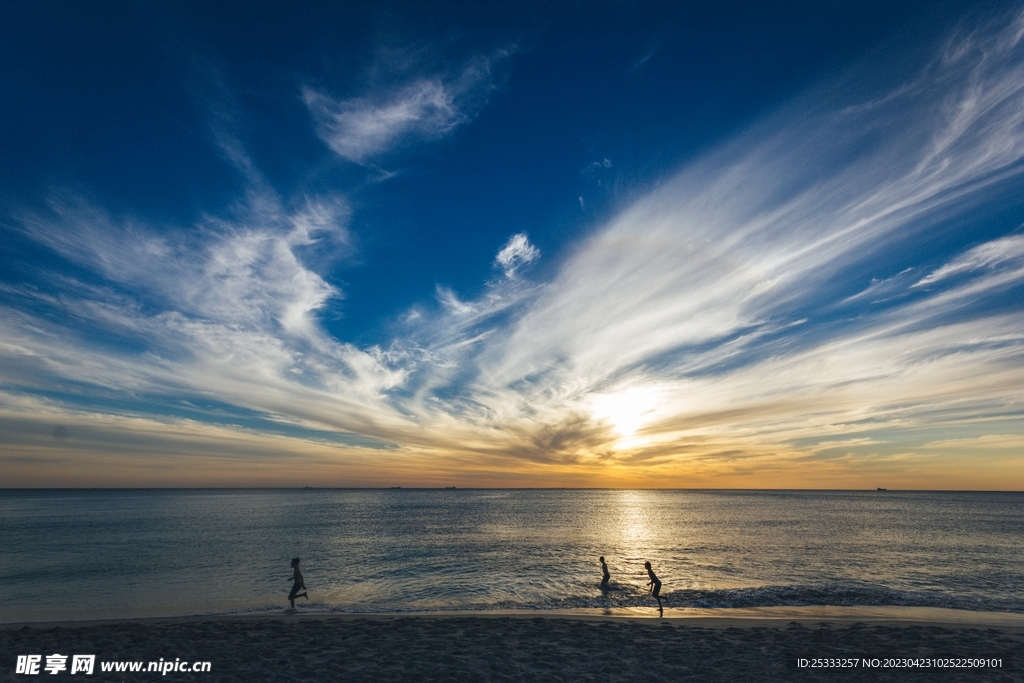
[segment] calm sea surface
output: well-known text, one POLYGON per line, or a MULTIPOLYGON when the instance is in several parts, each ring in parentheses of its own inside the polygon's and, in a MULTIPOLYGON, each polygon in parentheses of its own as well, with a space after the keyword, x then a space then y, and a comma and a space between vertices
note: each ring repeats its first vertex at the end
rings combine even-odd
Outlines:
POLYGON ((308 611, 385 611, 400 610, 615 607, 652 606, 642 562, 649 559, 662 582, 666 607, 740 607, 778 605, 907 605, 1024 612, 1024 493, 552 490, 401 490, 172 490, 0 491, 0 622, 282 610, 291 584, 290 557, 300 555, 311 601, 299 603, 308 611), (612 574, 612 590, 600 591, 599 555, 605 556, 612 574))

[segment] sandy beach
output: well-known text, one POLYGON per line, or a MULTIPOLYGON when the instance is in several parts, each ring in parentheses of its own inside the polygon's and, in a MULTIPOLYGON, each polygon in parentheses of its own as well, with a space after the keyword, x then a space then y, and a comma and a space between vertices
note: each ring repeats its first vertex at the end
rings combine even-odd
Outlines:
POLYGON ((31 680, 35 677, 15 674, 17 655, 42 654, 40 675, 51 678, 42 668, 50 654, 69 655, 68 668, 56 675, 70 675, 70 654, 96 654, 95 678, 109 680, 284 681, 688 681, 891 680, 1024 681, 1021 670, 883 668, 886 659, 982 658, 1001 657, 1018 665, 1024 655, 1024 621, 1020 616, 959 612, 951 610, 909 611, 829 608, 826 620, 818 610, 718 610, 703 614, 670 614, 662 619, 581 611, 574 613, 482 613, 343 615, 290 614, 253 617, 199 617, 82 624, 5 625, 0 632, 4 657, 1 680, 31 680), (209 672, 103 673, 102 661, 161 661, 210 662, 209 672), (794 658, 857 660, 857 667, 819 671, 794 666, 794 658), (877 668, 863 667, 864 658, 883 660, 877 668))

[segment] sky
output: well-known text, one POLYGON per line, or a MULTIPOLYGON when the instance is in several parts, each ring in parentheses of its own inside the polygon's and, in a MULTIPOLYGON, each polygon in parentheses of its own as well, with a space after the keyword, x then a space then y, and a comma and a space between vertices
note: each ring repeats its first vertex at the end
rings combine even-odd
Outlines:
POLYGON ((6 3, 0 11, 0 461, 0 487, 363 486, 931 489, 1024 490, 1024 5, 998 2, 590 3, 82 3, 6 3))

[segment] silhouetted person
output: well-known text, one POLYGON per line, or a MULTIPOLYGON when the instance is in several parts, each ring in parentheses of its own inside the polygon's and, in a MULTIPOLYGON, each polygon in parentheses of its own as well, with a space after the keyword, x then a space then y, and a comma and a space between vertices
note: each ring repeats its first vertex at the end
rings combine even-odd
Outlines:
POLYGON ((651 587, 651 591, 653 595, 657 600, 659 605, 659 611, 662 611, 662 604, 660 598, 660 591, 662 584, 653 571, 650 563, 648 560, 645 564, 650 580, 647 585, 651 587))
POLYGON ((610 574, 607 565, 603 556, 599 558, 601 565, 603 576, 602 580, 600 585, 602 589, 607 589, 610 578, 610 574))
POLYGON ((291 560, 291 565, 293 569, 293 587, 289 595, 289 599, 292 611, 295 609, 295 598, 300 597, 305 597, 308 601, 308 595, 305 588, 303 576, 299 567, 300 558, 296 557, 291 560), (299 594, 300 589, 304 591, 299 594))

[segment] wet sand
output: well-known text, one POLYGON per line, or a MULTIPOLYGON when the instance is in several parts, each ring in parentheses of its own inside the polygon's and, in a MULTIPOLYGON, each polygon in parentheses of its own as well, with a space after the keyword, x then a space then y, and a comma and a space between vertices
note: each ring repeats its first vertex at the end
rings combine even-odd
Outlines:
POLYGON ((890 608, 772 608, 756 610, 668 610, 664 619, 644 618, 629 609, 607 615, 596 610, 554 612, 339 615, 335 614, 289 614, 225 617, 196 617, 99 623, 15 625, 0 626, 1 680, 56 680, 70 675, 67 670, 52 676, 41 669, 39 677, 14 674, 17 654, 47 654, 96 654, 94 676, 71 679, 123 680, 270 681, 783 681, 800 680, 885 681, 889 680, 1024 681, 1024 615, 890 608), (793 667, 794 658, 926 658, 1003 657, 1007 666, 1012 655, 1015 670, 868 669, 861 667, 816 672, 793 667), (159 661, 210 661, 209 673, 101 673, 101 661, 159 661))

